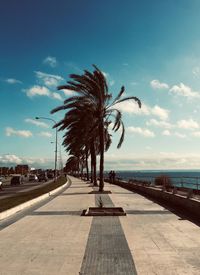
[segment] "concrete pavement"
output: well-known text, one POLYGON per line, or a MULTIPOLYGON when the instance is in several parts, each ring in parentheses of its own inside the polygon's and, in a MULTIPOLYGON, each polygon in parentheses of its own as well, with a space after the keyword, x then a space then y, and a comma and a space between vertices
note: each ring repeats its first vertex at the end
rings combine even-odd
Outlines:
POLYGON ((200 228, 196 225, 173 214, 169 211, 139 195, 113 185, 106 184, 105 190, 111 190, 112 194, 102 196, 105 203, 123 207, 128 214, 124 217, 81 217, 80 212, 90 206, 95 206, 96 194, 87 194, 93 190, 89 185, 78 179, 72 178, 72 184, 69 188, 49 202, 33 211, 29 211, 27 215, 21 217, 18 221, 3 228, 0 232, 0 275, 16 275, 25 274, 29 275, 86 274, 92 274, 96 275, 103 274, 139 274, 143 275, 160 274, 200 274, 200 228))
POLYGON ((157 274, 161 275, 190 274, 200 274, 200 228, 196 225, 175 215, 166 209, 139 195, 117 187, 113 185, 112 190, 111 198, 115 205, 123 205, 127 213, 129 213, 127 217, 120 217, 121 223, 130 249, 135 263, 138 274, 157 274))

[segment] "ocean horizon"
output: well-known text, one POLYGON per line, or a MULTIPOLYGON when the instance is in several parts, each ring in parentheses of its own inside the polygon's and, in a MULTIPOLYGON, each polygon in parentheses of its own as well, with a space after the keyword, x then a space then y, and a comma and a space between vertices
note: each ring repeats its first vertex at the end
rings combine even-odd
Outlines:
MULTIPOLYGON (((142 181, 146 181, 150 182, 154 185, 155 178, 159 176, 164 175, 168 176, 171 180, 172 184, 176 186, 180 186, 195 189, 200 189, 200 169, 163 169, 155 170, 157 169, 147 170, 141 170, 137 169, 139 170, 115 170, 116 176, 116 178, 119 178, 127 181, 131 179, 134 179, 142 181)), ((108 175, 109 171, 105 171, 105 174, 108 175)))

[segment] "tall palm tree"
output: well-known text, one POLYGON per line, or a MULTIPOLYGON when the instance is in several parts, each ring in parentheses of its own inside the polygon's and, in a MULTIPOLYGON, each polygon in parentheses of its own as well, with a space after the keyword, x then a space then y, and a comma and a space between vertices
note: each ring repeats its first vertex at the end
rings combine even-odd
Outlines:
POLYGON ((92 178, 94 178, 94 184, 96 184, 96 168, 95 142, 96 134, 93 130, 91 123, 95 117, 91 116, 90 107, 88 111, 86 104, 83 106, 79 106, 79 108, 74 107, 69 110, 63 119, 53 127, 58 127, 58 130, 66 130, 64 137, 63 144, 67 151, 71 154, 77 154, 77 152, 83 151, 85 156, 87 175, 87 180, 89 180, 88 165, 88 157, 91 152, 91 160, 92 158, 91 164, 95 169, 93 169, 95 174, 92 178))
POLYGON ((66 163, 65 167, 65 171, 75 173, 73 172, 78 172, 79 168, 79 161, 77 157, 73 155, 69 157, 66 163))
MULTIPOLYGON (((99 146, 99 138, 98 131, 91 127, 91 121, 94 121, 94 117, 91 117, 90 114, 86 108, 80 108, 81 109, 73 108, 66 114, 64 119, 57 123, 54 127, 58 127, 58 130, 66 130, 64 136, 63 145, 66 149, 67 153, 68 151, 70 155, 78 155, 81 151, 84 152, 86 165, 87 175, 87 180, 89 180, 88 171, 88 158, 89 152, 91 155, 91 182, 94 183, 94 186, 97 186, 96 168, 96 155, 100 153, 99 146)), ((111 137, 108 131, 108 123, 105 123, 104 132, 105 130, 105 150, 107 151, 111 143, 111 137)))
POLYGON ((63 105, 58 107, 51 111, 51 114, 60 110, 65 110, 75 108, 79 109, 85 107, 94 119, 91 122, 92 131, 97 129, 99 134, 100 162, 100 176, 99 191, 103 191, 104 185, 104 162, 105 140, 105 124, 109 125, 113 121, 113 126, 112 130, 116 132, 121 128, 122 129, 120 139, 117 148, 120 148, 123 142, 125 133, 125 128, 122 120, 122 116, 121 112, 117 109, 116 105, 122 102, 130 100, 134 100, 138 105, 141 109, 141 102, 138 98, 133 96, 124 98, 121 97, 123 96, 125 89, 123 85, 120 91, 116 97, 112 101, 112 94, 109 93, 106 79, 103 73, 93 64, 94 70, 91 74, 89 71, 85 70, 83 75, 70 74, 72 81, 68 81, 67 85, 58 86, 58 90, 67 89, 71 90, 77 93, 78 95, 73 96, 65 100, 63 105))

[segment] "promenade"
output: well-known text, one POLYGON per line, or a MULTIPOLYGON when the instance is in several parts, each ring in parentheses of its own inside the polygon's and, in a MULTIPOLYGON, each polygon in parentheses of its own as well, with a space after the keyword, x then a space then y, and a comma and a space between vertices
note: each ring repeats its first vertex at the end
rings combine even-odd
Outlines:
POLYGON ((78 274, 99 275, 122 275, 131 274, 151 275, 200 274, 200 227, 175 215, 166 209, 139 195, 114 185, 106 184, 104 190, 109 190, 113 193, 100 195, 105 205, 123 207, 128 216, 116 217, 84 217, 80 216, 83 209, 97 205, 99 195, 94 193, 94 188, 79 179, 70 177, 71 183, 66 190, 48 201, 23 212, 7 221, 0 222, 0 275, 74 275, 78 274))

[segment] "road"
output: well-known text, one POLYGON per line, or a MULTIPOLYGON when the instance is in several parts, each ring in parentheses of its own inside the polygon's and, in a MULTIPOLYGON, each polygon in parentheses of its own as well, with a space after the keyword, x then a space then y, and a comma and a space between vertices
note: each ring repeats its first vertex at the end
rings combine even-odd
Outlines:
POLYGON ((10 197, 16 195, 16 193, 20 192, 24 192, 30 190, 43 186, 51 182, 52 180, 52 179, 46 182, 38 182, 25 180, 23 184, 19 185, 10 185, 10 182, 11 178, 8 178, 3 181, 2 191, 1 189, 0 192, 0 199, 7 198, 5 197, 10 197))

